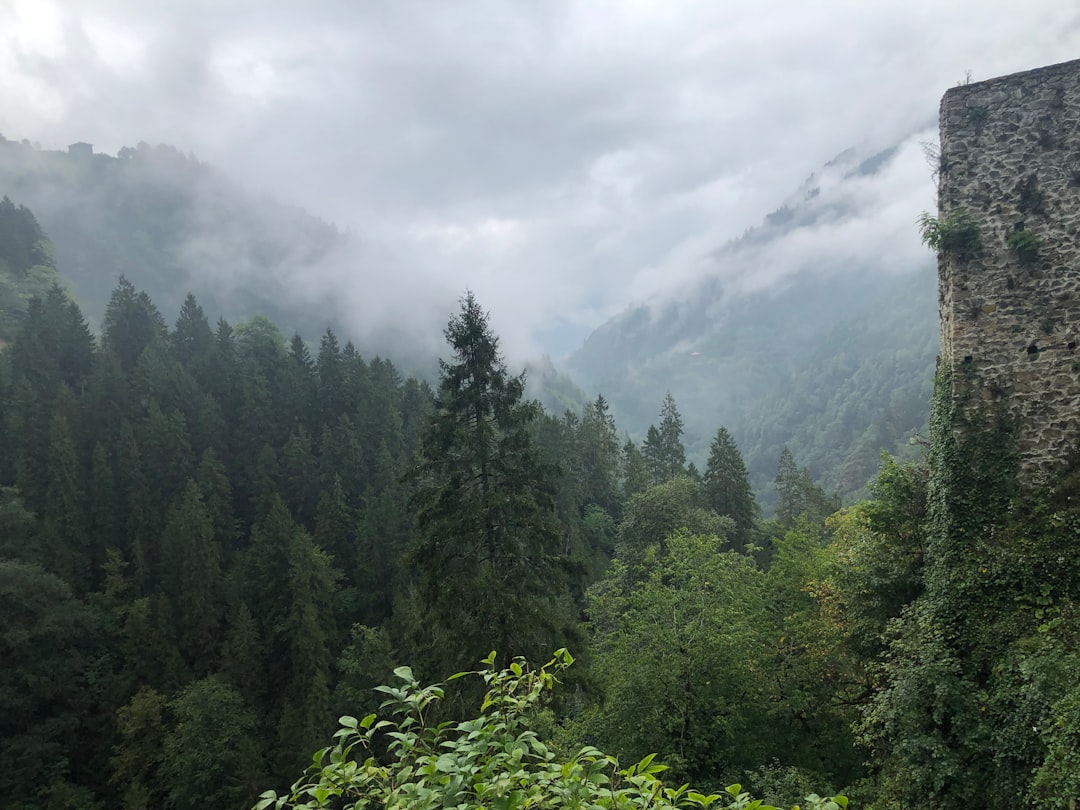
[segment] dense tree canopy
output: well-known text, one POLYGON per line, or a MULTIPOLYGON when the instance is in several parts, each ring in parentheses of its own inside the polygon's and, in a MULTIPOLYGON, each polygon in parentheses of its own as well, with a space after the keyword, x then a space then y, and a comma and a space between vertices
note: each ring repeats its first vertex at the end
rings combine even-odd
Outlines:
MULTIPOLYGON (((605 397, 555 416, 524 397, 524 376, 509 373, 484 309, 467 294, 445 330, 451 356, 442 363, 436 389, 326 331, 312 346, 262 317, 213 327, 195 296, 187 296, 172 329, 148 296, 122 277, 97 337, 63 289, 53 284, 25 298, 0 357, 0 802, 13 808, 247 807, 264 787, 284 788, 332 732, 336 715, 378 709, 375 687, 406 660, 429 680, 472 668, 494 648, 537 666, 559 647, 572 646, 580 662, 561 696, 520 721, 537 762, 612 763, 604 757, 571 759, 584 746, 599 744, 626 763, 659 750, 676 775, 711 791, 739 781, 778 805, 799 802, 809 789, 845 791, 874 808, 912 807, 929 796, 938 807, 1068 806, 1076 796, 1078 653, 1077 474, 1069 471, 1041 494, 1018 490, 1008 424, 986 421, 966 444, 939 424, 928 462, 884 461, 867 501, 839 507, 788 450, 778 451, 775 517, 760 519, 740 451, 725 427, 717 429, 703 476, 686 462, 679 409, 670 393, 644 443, 620 434, 605 397)), ((4 202, 0 213, 33 238, 10 248, 21 263, 48 255, 26 213, 4 202)), ((412 729, 424 743, 451 742, 450 727, 412 729)), ((471 695, 458 685, 436 714, 446 718, 471 695)), ((936 409, 944 424, 965 416, 942 399, 936 409)), ((490 670, 488 685, 526 676, 490 670)), ((431 694, 414 679, 401 695, 431 694)))

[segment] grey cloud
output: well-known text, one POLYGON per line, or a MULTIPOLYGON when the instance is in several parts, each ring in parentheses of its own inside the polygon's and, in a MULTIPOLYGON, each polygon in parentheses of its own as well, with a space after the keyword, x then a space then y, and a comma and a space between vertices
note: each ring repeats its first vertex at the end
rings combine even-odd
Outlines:
MULTIPOLYGON (((149 3, 102 1, 54 5, 65 18, 65 45, 57 56, 23 49, 17 68, 54 86, 66 103, 60 116, 15 107, 16 95, 0 77, 0 132, 61 144, 81 138, 114 148, 140 140, 171 142, 262 189, 348 227, 396 269, 388 281, 360 261, 320 276, 348 286, 338 298, 365 302, 378 290, 400 311, 411 301, 442 301, 444 289, 474 288, 514 352, 563 345, 550 326, 561 322, 569 334, 583 331, 633 300, 680 291, 694 279, 718 272, 709 255, 771 211, 811 172, 848 145, 872 151, 894 145, 934 122, 939 95, 969 68, 980 78, 1076 56, 1078 11, 1057 0, 1032 0, 1019 18, 1013 5, 995 0, 735 4, 710 2, 635 4, 589 0, 546 2, 311 2, 149 3), (116 72, 95 49, 94 28, 125 32, 146 44, 138 70, 116 72)), ((841 240, 890 239, 889 255, 909 256, 914 215, 885 196, 868 194, 863 202, 878 207, 879 226, 813 232, 841 240)), ((784 276, 777 253, 765 256, 749 286, 784 276)), ((930 186, 923 166, 911 165, 913 191, 902 198, 909 205, 930 186)))

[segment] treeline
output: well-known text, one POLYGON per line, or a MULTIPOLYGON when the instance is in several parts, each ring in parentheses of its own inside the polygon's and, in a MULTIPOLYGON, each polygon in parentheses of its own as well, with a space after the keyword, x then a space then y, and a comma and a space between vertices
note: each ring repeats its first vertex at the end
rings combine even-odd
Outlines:
POLYGON ((566 363, 581 383, 606 394, 622 427, 641 437, 654 417, 656 391, 670 390, 678 400, 687 428, 687 455, 702 465, 718 422, 726 426, 739 443, 755 492, 768 513, 775 509, 774 479, 777 459, 785 445, 828 491, 837 490, 847 503, 867 497, 866 484, 876 473, 882 448, 903 458, 918 456, 909 441, 914 434, 926 436, 938 335, 935 275, 929 260, 923 268, 894 277, 874 267, 798 274, 780 288, 743 296, 726 295, 719 284, 705 287, 692 302, 658 309, 638 308, 599 327, 566 363))
MULTIPOLYGON (((472 666, 492 648, 544 661, 557 646, 597 650, 579 685, 581 723, 606 706, 609 628, 617 590, 626 595, 668 554, 664 537, 681 525, 717 538, 723 549, 751 550, 764 540, 738 451, 722 429, 703 475, 685 465, 679 413, 671 397, 642 447, 621 440, 602 396, 580 413, 553 417, 523 399, 523 381, 506 370, 483 312, 470 296, 447 330, 454 360, 444 363, 438 391, 326 333, 313 353, 298 335, 288 342, 267 319, 211 326, 196 300, 189 296, 171 330, 149 297, 122 278, 109 301, 99 341, 59 286, 32 300, 0 365, 0 546, 4 633, 0 693, 0 791, 7 807, 244 806, 260 787, 290 779, 331 731, 338 715, 374 700, 369 690, 403 660, 431 679, 472 666), (621 562, 598 586, 614 554, 621 562)), ((795 499, 815 488, 793 466, 795 499)), ((702 773, 705 763, 686 756, 686 773, 702 773)), ((652 730, 626 745, 657 745, 652 730)), ((746 571, 758 570, 751 557, 739 556, 746 571)), ((732 774, 746 757, 725 765, 732 774)))

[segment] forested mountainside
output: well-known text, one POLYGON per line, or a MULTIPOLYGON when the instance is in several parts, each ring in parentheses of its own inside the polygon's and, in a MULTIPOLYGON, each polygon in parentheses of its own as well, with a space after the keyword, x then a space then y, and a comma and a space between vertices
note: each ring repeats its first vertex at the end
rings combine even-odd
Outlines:
POLYGON ((43 150, 0 137, 0 192, 32 210, 54 244, 55 261, 96 331, 118 276, 125 275, 167 310, 177 310, 190 290, 197 289, 209 312, 236 320, 262 313, 287 329, 318 335, 338 313, 332 292, 319 288, 312 276, 323 266, 343 261, 343 251, 354 260, 362 253, 348 235, 301 210, 258 197, 236 186, 217 171, 171 146, 144 144, 120 150, 119 156, 43 150))
MULTIPOLYGON (((945 382, 939 382, 935 458, 885 462, 866 500, 841 511, 785 448, 775 470, 776 518, 762 521, 741 454, 726 427, 716 427, 702 472, 687 462, 682 415, 669 394, 641 444, 624 440, 604 398, 555 417, 524 397, 524 379, 506 367, 482 306, 469 294, 450 317, 437 387, 400 374, 390 360, 362 355, 327 329, 313 350, 263 317, 212 326, 194 296, 186 297, 172 328, 148 295, 122 277, 109 298, 99 338, 61 286, 31 297, 0 354, 0 800, 5 808, 232 808, 261 807, 324 807, 385 798, 388 806, 522 806, 531 797, 552 807, 574 795, 606 806, 747 807, 745 788, 777 804, 839 810, 840 803, 803 797, 844 791, 858 807, 907 808, 930 796, 939 807, 1069 807, 1077 792, 1080 559, 1071 553, 1079 521, 1074 474, 1033 495, 1016 493, 1008 430, 976 434, 966 446, 951 445, 945 382), (945 476, 968 501, 952 535, 932 494, 945 476), (957 633, 963 659, 941 655, 941 627, 957 633), (486 677, 423 685, 484 664, 486 677), (311 752, 340 742, 304 775, 311 752), (393 727, 375 722, 377 711, 396 712, 393 727), (674 787, 687 782, 722 799, 674 787)), ((6 259, 15 279, 49 254, 32 212, 14 208, 22 245, 6 259)))
MULTIPOLYGON (((715 426, 726 424, 744 451, 753 485, 766 510, 772 509, 776 458, 786 445, 826 488, 850 498, 863 492, 883 449, 903 453, 910 435, 925 428, 936 338, 935 285, 930 261, 903 274, 875 266, 805 267, 766 291, 739 292, 737 268, 759 262, 762 250, 779 239, 823 222, 842 221, 860 213, 841 191, 890 165, 890 150, 861 162, 843 155, 755 229, 711 258, 723 272, 675 300, 639 307, 599 328, 568 362, 531 362, 530 393, 552 410, 577 409, 599 393, 606 396, 623 429, 639 440, 657 416, 664 390, 672 391, 686 420, 688 454, 701 467, 715 426)), ((390 352, 406 368, 427 374, 433 367, 434 340, 401 327, 376 329, 344 311, 339 285, 353 262, 370 260, 356 239, 300 210, 259 199, 230 183, 224 175, 171 147, 140 145, 113 156, 38 150, 28 144, 0 139, 0 193, 33 210, 54 243, 54 261, 96 332, 110 293, 122 274, 166 311, 176 311, 192 289, 210 316, 237 320, 265 314, 287 334, 319 335, 328 324, 345 340, 361 341, 369 351, 390 352)))
POLYGON ((53 258, 53 248, 31 211, 22 205, 17 206, 6 196, 0 199, 0 344, 6 344, 14 335, 31 299, 36 296, 44 297, 52 287, 60 282, 53 258))
POLYGON ((785 445, 828 488, 850 498, 863 494, 883 449, 901 455, 913 435, 926 429, 937 339, 936 279, 931 257, 899 268, 885 255, 878 263, 846 258, 842 249, 827 264, 811 253, 804 257, 786 245, 818 227, 841 229, 865 213, 849 197, 849 187, 886 169, 894 153, 887 151, 861 161, 844 154, 754 229, 709 257, 716 273, 671 297, 637 305, 597 329, 566 366, 581 387, 604 392, 623 426, 640 436, 657 413, 657 391, 669 390, 679 403, 686 421, 688 453, 703 460, 714 423, 727 424, 743 450, 754 486, 766 503, 777 455, 785 445), (764 262, 782 264, 785 274, 763 289, 744 289, 744 280, 764 262))

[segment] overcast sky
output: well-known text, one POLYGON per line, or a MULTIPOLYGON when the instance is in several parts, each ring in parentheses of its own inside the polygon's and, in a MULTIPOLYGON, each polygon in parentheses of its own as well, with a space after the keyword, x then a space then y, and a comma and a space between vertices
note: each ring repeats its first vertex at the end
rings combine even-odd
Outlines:
MULTIPOLYGON (((1080 5, 1074 0, 791 0, 783 2, 593 0, 474 2, 470 0, 356 0, 288 2, 273 0, 0 0, 0 134, 55 149, 83 139, 105 153, 140 141, 170 143, 224 170, 255 190, 269 192, 353 231, 388 257, 382 280, 378 267, 366 266, 346 278, 367 298, 420 296, 473 289, 511 351, 561 350, 629 302, 658 295, 712 268, 710 254, 782 203, 808 175, 848 146, 872 150, 906 143, 879 191, 860 191, 877 211, 871 228, 879 252, 918 250, 914 218, 933 203, 932 184, 916 143, 934 133, 939 97, 970 70, 975 80, 1080 57, 1080 5)), ((762 279, 776 277, 776 268, 761 268, 762 279)))

